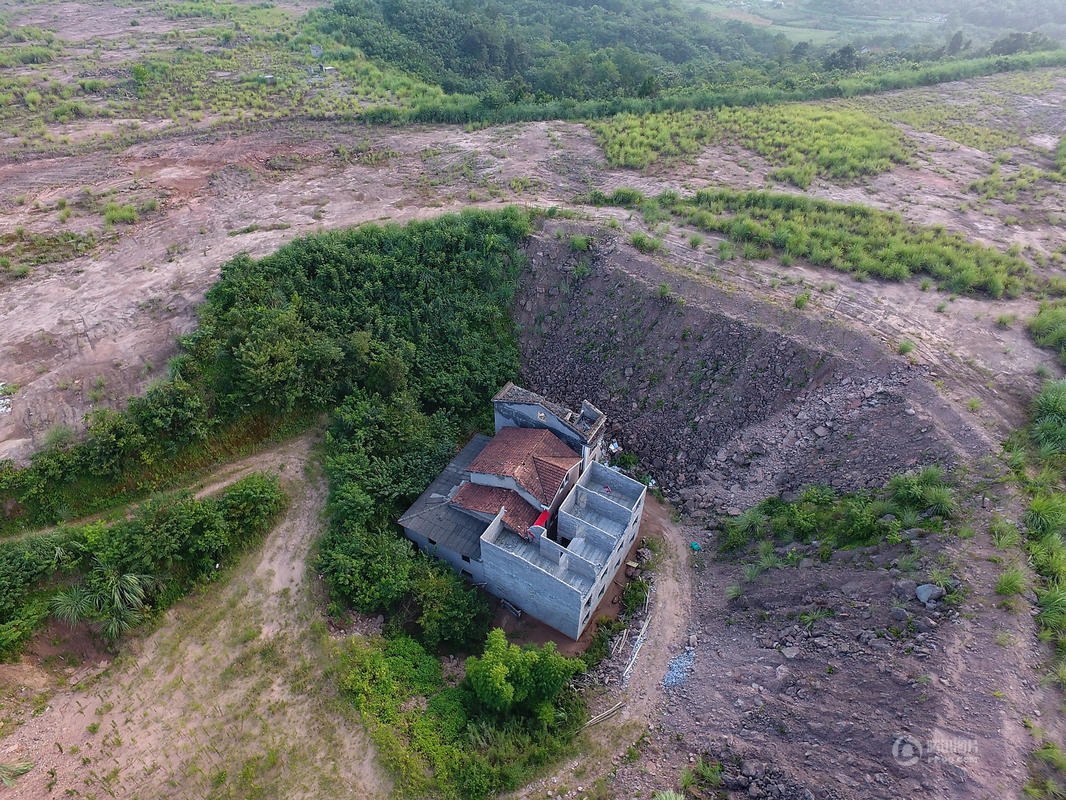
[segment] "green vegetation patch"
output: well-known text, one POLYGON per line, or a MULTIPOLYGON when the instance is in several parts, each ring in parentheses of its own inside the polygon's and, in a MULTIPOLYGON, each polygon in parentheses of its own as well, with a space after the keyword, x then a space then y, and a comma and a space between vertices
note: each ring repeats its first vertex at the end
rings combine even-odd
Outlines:
POLYGON ((520 648, 507 642, 499 628, 488 634, 483 655, 466 661, 466 678, 456 685, 443 677, 439 660, 408 636, 363 640, 352 636, 338 649, 341 688, 353 699, 377 746, 378 754, 396 780, 395 797, 403 798, 439 797, 460 800, 475 800, 520 787, 538 768, 563 756, 585 716, 583 701, 568 687, 569 678, 583 666, 578 660, 561 657, 551 643, 539 648, 520 648))
POLYGON ((1041 303, 1037 314, 1028 322, 1028 331, 1037 345, 1058 351, 1061 360, 1066 364, 1066 303, 1059 301, 1046 301, 1041 303))
POLYGON ((13 657, 50 613, 72 624, 86 620, 97 625, 104 636, 112 640, 141 622, 153 611, 169 606, 200 580, 209 579, 219 565, 264 534, 288 502, 275 477, 255 473, 236 482, 214 498, 198 500, 187 494, 152 499, 133 511, 131 518, 110 524, 101 522, 67 527, 0 543, 0 659, 13 657))
POLYGON ((1015 435, 1006 444, 1010 465, 1020 486, 1029 497, 1029 505, 1022 518, 1026 535, 1025 544, 1030 565, 1039 578, 1036 592, 1039 609, 1037 620, 1041 627, 1041 637, 1056 644, 1052 675, 1060 685, 1066 685, 1066 537, 1066 494, 1063 490, 1066 476, 1064 457, 1066 453, 1066 379, 1046 382, 1033 402, 1030 423, 1024 436, 1015 435))
POLYGON ((735 242, 756 245, 756 254, 766 258, 775 253, 788 258, 802 258, 820 266, 848 272, 860 278, 871 276, 893 281, 904 281, 919 273, 938 279, 942 288, 955 292, 980 291, 992 297, 1016 297, 1027 287, 1050 289, 1029 275, 1029 265, 1020 258, 978 245, 940 227, 925 227, 907 224, 900 215, 854 204, 846 205, 789 194, 707 189, 683 200, 677 193, 667 193, 651 201, 630 189, 608 195, 595 190, 582 199, 595 205, 617 205, 642 208, 646 214, 666 211, 699 230, 724 234, 735 242))
POLYGON ((806 189, 815 176, 839 180, 852 180, 861 175, 881 173, 907 161, 909 152, 902 133, 894 126, 860 111, 835 109, 806 105, 787 105, 755 108, 729 108, 706 112, 684 111, 647 115, 624 114, 588 124, 596 132, 610 164, 617 166, 644 168, 661 158, 691 158, 712 143, 736 142, 760 154, 779 167, 770 176, 806 189))
MULTIPOLYGON (((820 554, 827 559, 835 549, 884 542, 899 543, 902 530, 918 527, 937 529, 957 512, 957 504, 952 487, 944 479, 943 470, 932 466, 895 476, 881 492, 839 495, 827 486, 808 486, 794 503, 771 498, 733 518, 727 520, 719 542, 720 549, 726 552, 742 551, 755 543, 819 540, 821 544, 820 554)), ((760 552, 761 559, 755 566, 765 569, 776 564, 771 548, 760 552)))

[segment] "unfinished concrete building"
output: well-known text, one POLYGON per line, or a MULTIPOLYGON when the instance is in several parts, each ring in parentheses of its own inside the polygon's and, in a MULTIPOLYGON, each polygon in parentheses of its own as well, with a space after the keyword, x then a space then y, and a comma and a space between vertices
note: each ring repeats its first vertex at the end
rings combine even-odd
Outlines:
POLYGON ((467 579, 572 638, 579 638, 637 536, 647 487, 599 463, 605 415, 586 401, 578 413, 554 404, 538 395, 509 383, 494 397, 495 437, 476 435, 399 520, 407 536, 424 550, 448 562, 467 579))

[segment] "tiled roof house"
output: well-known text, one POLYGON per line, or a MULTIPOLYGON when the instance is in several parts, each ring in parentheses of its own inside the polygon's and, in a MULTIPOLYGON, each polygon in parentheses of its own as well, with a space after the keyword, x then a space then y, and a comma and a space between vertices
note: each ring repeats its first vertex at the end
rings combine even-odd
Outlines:
POLYGON ((494 397, 495 437, 475 436, 399 520, 407 536, 421 548, 446 561, 473 582, 574 639, 579 637, 637 535, 645 496, 644 485, 599 464, 605 415, 586 401, 579 412, 570 411, 534 393, 509 383, 494 397))

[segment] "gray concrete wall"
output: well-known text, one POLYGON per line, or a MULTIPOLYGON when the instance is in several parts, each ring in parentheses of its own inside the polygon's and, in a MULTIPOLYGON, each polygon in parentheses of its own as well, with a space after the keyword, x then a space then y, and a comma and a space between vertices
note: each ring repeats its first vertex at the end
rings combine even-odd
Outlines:
POLYGON ((570 551, 548 537, 542 536, 538 542, 541 555, 559 564, 564 557, 566 560, 565 565, 570 569, 589 578, 594 581, 598 576, 599 571, 596 565, 584 558, 570 551))
POLYGON ((630 520, 630 510, 624 506, 614 502, 600 494, 590 490, 579 484, 575 489, 574 502, 583 501, 586 507, 609 519, 620 527, 626 527, 630 520))
POLYGON ((608 550, 613 549, 616 543, 614 538, 597 528, 573 516, 564 509, 559 512, 557 520, 557 529, 560 535, 568 539, 584 538, 602 549, 608 550))
POLYGON ((490 592, 507 600, 525 612, 574 639, 580 638, 583 596, 570 586, 497 546, 486 536, 482 537, 482 557, 487 578, 487 587, 490 592))
POLYGON ((436 544, 430 544, 427 538, 405 527, 405 535, 417 545, 419 549, 447 563, 457 572, 461 573, 465 570, 470 576, 465 576, 471 583, 480 584, 486 583, 484 565, 482 561, 478 561, 472 558, 469 562, 463 560, 462 556, 457 552, 436 544))

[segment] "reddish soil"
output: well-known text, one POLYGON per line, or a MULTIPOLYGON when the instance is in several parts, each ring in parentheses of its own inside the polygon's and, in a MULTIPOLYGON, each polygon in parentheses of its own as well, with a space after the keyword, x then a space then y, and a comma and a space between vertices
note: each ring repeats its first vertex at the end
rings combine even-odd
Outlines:
MULTIPOLYGON (((689 559, 687 541, 715 542, 702 525, 682 528, 663 505, 649 504, 643 534, 658 530, 667 544, 649 608, 651 621, 627 689, 617 688, 634 641, 605 663, 587 689, 595 711, 626 701, 618 716, 585 732, 574 760, 520 794, 537 798, 595 784, 602 797, 643 795, 676 783, 679 770, 703 752, 724 762, 729 789, 753 797, 1004 797, 1018 791, 1033 742, 1021 720, 1039 715, 1041 726, 1060 741, 1059 694, 1041 683, 1045 653, 1024 603, 1015 613, 996 606, 986 510, 974 509, 975 540, 920 538, 918 564, 901 564, 899 549, 868 552, 802 568, 778 568, 745 585, 734 562, 689 559), (893 636, 895 582, 948 567, 973 590, 959 608, 921 609, 907 597, 898 604, 918 629, 893 636), (946 739, 975 749, 976 760, 925 761, 905 768, 891 754, 901 731, 924 745, 946 739), (674 657, 694 658, 683 684, 665 692, 660 685, 674 657), (818 608, 834 612, 807 627, 799 617, 818 608), (727 602, 723 588, 742 583, 743 597, 727 602)), ((56 422, 79 426, 86 410, 121 403, 160 375, 223 263, 242 250, 261 257, 297 235, 366 222, 423 218, 473 205, 568 205, 590 187, 690 191, 713 183, 761 189, 770 166, 736 146, 713 147, 692 163, 661 166, 644 173, 608 168, 594 137, 579 123, 530 123, 469 132, 453 126, 359 129, 347 123, 288 121, 259 129, 168 132, 169 122, 139 120, 148 141, 112 152, 83 144, 76 155, 46 155, 0 165, 3 227, 39 233, 104 230, 98 212, 58 221, 57 200, 113 190, 122 203, 154 198, 160 207, 81 257, 0 279, 0 383, 19 385, 8 413, 0 413, 0 458, 26 459, 56 422), (376 167, 340 158, 365 142, 387 156, 376 167)), ((306 633, 321 607, 304 568, 325 501, 322 478, 302 475, 311 441, 302 439, 229 468, 202 488, 206 492, 255 467, 279 469, 295 500, 287 518, 230 576, 168 612, 157 628, 111 663, 88 634, 51 628, 20 664, 0 665, 4 761, 31 758, 37 767, 17 782, 14 797, 43 797, 53 768, 59 789, 121 796, 208 796, 214 782, 248 778, 236 791, 286 797, 381 796, 390 789, 358 724, 331 705, 332 684, 317 673, 321 643, 306 633)), ((693 248, 683 225, 660 231, 666 249, 656 258, 639 257, 623 240, 646 225, 637 215, 615 209, 580 208, 582 229, 610 242, 626 281, 652 298, 662 282, 703 314, 718 314, 816 346, 815 332, 824 331, 829 349, 852 349, 894 382, 885 393, 917 406, 914 417, 873 416, 882 433, 895 418, 975 465, 1022 419, 1038 366, 1062 374, 1052 355, 1033 346, 1023 328, 1037 301, 945 297, 917 285, 857 281, 810 265, 718 258, 714 237, 693 248), (909 365, 892 355, 903 337, 916 342, 909 365), (805 288, 813 297, 803 313, 791 306, 805 288), (994 319, 1006 313, 1019 321, 1004 329, 994 319), (619 231, 605 236, 598 226, 611 220, 619 231)), ((993 155, 909 128, 917 153, 914 163, 854 185, 814 184, 810 195, 898 210, 913 222, 936 223, 995 247, 1019 244, 1044 257, 1066 246, 1066 201, 1060 188, 979 209, 969 185, 990 172, 993 155)), ((699 468, 680 467, 670 437, 642 443, 670 476, 686 477, 667 490, 692 511, 765 496, 780 473, 801 473, 821 451, 808 423, 810 407, 844 402, 844 369, 775 416, 735 430, 717 467, 714 452, 685 452, 699 468), (787 423, 801 435, 784 461, 749 459, 753 441, 780 434, 787 423)), ((1030 148, 1014 147, 1004 173, 1041 164, 1063 129, 1066 82, 1011 106, 1030 148)), ((22 22, 54 26, 69 40, 127 36, 132 6, 102 16, 96 3, 14 5, 22 22)), ((541 312, 571 304, 554 285, 521 309, 531 330, 541 312)), ((988 78, 939 88, 945 98, 1008 91, 988 78)), ((95 122, 52 126, 78 143, 95 122)), ((883 438, 879 449, 913 460, 906 441, 883 438)), ((847 455, 859 470, 872 440, 859 438, 847 455)), ((154 18, 140 30, 154 35, 187 25, 154 18)), ((623 436, 635 412, 620 405, 614 415, 623 436)), ((737 400, 722 392, 707 404, 725 409, 737 400)), ((577 352, 559 370, 582 370, 577 352)), ((868 422, 857 405, 854 432, 868 422)))

